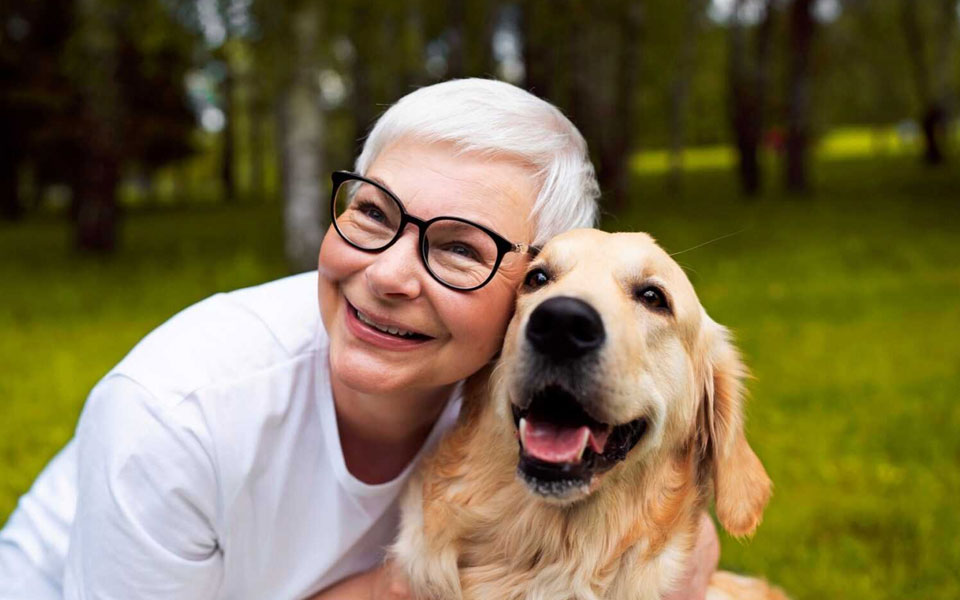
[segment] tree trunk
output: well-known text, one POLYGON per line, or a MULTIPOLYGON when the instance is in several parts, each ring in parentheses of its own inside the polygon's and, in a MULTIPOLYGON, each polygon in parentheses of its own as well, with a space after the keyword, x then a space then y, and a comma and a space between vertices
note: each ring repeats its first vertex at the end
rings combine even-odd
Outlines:
POLYGON ((372 124, 375 117, 375 103, 373 99, 371 76, 371 66, 376 59, 371 53, 370 44, 365 41, 370 39, 374 34, 371 28, 374 18, 367 2, 358 2, 353 11, 353 36, 352 40, 355 51, 352 67, 353 91, 351 95, 353 130, 351 140, 354 145, 350 150, 350 159, 354 159, 359 153, 362 146, 362 142, 372 124))
POLYGON ((115 250, 117 221, 116 193, 120 179, 121 159, 120 143, 123 138, 124 109, 117 84, 118 56, 116 32, 112 28, 110 15, 103 14, 110 9, 95 0, 81 0, 78 5, 78 32, 73 51, 78 57, 77 67, 82 90, 85 127, 87 137, 83 168, 74 187, 76 218, 76 244, 81 251, 108 252, 115 250))
POLYGON ((609 128, 605 140, 600 140, 601 152, 601 162, 600 186, 602 190, 609 190, 612 200, 611 211, 618 213, 628 206, 630 172, 629 165, 630 156, 635 147, 637 120, 635 102, 640 62, 643 4, 638 1, 629 1, 623 7, 623 12, 618 15, 618 58, 615 76, 613 108, 612 114, 616 121, 613 128, 609 128))
POLYGON ((949 101, 951 94, 951 70, 954 35, 956 27, 956 19, 953 0, 941 0, 938 5, 937 21, 940 25, 932 74, 927 62, 926 41, 930 36, 925 35, 918 18, 917 10, 922 8, 913 0, 903 0, 901 4, 901 26, 903 30, 916 89, 921 106, 920 122, 924 140, 924 150, 923 159, 926 164, 933 165, 943 164, 946 159, 943 148, 949 117, 949 101))
POLYGON ((501 2, 493 0, 484 1, 484 22, 481 31, 483 38, 479 41, 482 45, 480 57, 481 62, 480 65, 482 76, 493 78, 497 77, 497 62, 493 50, 493 39, 503 6, 501 2))
POLYGON ((465 44, 464 11, 463 0, 448 0, 447 5, 448 24, 447 39, 449 48, 446 78, 460 78, 465 77, 465 44))
POLYGON ((222 58, 225 69, 225 75, 222 84, 224 124, 221 134, 222 147, 221 152, 220 176, 225 202, 236 202, 235 154, 235 122, 236 118, 235 109, 234 88, 235 76, 228 56, 225 51, 222 58))
POLYGON ((755 56, 749 56, 747 50, 747 35, 740 17, 745 4, 744 0, 738 0, 731 16, 730 31, 730 88, 731 122, 738 154, 738 173, 742 192, 749 197, 755 195, 760 191, 762 175, 760 158, 769 70, 769 49, 773 25, 773 7, 771 1, 767 0, 764 7, 764 17, 759 26, 756 37, 755 56))
POLYGON ((680 49, 678 63, 671 89, 671 100, 669 124, 670 154, 670 169, 668 177, 668 188, 675 191, 679 189, 682 179, 685 117, 696 56, 696 43, 699 35, 700 21, 704 7, 704 0, 685 0, 684 13, 684 23, 682 35, 682 45, 680 49))
POLYGON ((793 193, 805 193, 809 191, 808 168, 810 132, 811 89, 812 85, 810 62, 811 47, 815 26, 812 11, 814 0, 793 0, 790 9, 790 56, 788 72, 788 107, 786 141, 786 162, 785 181, 787 191, 793 193))
POLYGON ((329 205, 322 197, 325 178, 322 155, 324 127, 317 86, 318 60, 317 44, 320 26, 320 10, 314 3, 305 3, 294 17, 295 72, 284 99, 283 129, 285 198, 285 249, 288 262, 295 271, 316 269, 318 253, 324 232, 324 216, 329 205))
POLYGON ((557 103, 554 87, 553 51, 555 47, 549 35, 554 30, 550 27, 544 27, 541 13, 544 9, 542 4, 543 0, 528 0, 521 5, 520 29, 523 40, 523 51, 525 82, 526 88, 532 93, 541 98, 557 103))
POLYGON ((266 198, 265 177, 266 152, 264 147, 265 141, 264 129, 266 121, 264 108, 259 91, 254 88, 251 92, 251 100, 248 104, 249 120, 249 146, 250 194, 257 203, 261 202, 266 198))
POLYGON ((0 144, 0 219, 11 221, 18 220, 22 215, 22 205, 19 198, 18 174, 19 160, 6 144, 0 144))
POLYGON ((117 215, 118 211, 115 200, 119 179, 119 163, 116 157, 107 156, 102 153, 90 154, 86 162, 83 178, 75 190, 77 196, 76 245, 83 250, 97 252, 112 252, 116 246, 117 215))
POLYGON ((566 78, 566 98, 570 118, 580 129, 587 140, 596 141, 600 139, 595 130, 596 116, 591 106, 590 97, 594 91, 595 79, 589 69, 592 51, 588 46, 589 29, 583 26, 585 8, 583 0, 566 0, 561 6, 565 13, 563 35, 565 43, 561 46, 562 66, 560 70, 566 78))

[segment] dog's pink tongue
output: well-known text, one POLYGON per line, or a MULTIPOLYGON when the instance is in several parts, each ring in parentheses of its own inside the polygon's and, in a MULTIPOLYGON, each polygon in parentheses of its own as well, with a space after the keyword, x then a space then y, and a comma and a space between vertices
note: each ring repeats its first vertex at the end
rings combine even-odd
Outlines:
POLYGON ((586 426, 564 428, 551 423, 535 422, 522 419, 520 425, 520 431, 523 448, 527 454, 543 461, 555 463, 574 463, 579 462, 590 437, 590 429, 586 426))

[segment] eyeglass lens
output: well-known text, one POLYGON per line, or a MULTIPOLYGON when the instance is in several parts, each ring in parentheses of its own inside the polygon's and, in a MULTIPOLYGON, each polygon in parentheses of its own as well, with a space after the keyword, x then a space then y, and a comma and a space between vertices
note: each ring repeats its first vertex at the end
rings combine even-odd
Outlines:
MULTIPOLYGON (((497 244, 488 233, 471 224, 454 219, 441 218, 431 222, 422 234, 425 238, 424 258, 430 272, 441 281, 457 288, 473 288, 485 282, 495 268, 498 256, 497 244)), ((402 209, 394 199, 376 186, 359 180, 347 180, 340 185, 334 199, 334 216, 337 228, 341 235, 354 245, 366 250, 379 250, 390 244, 397 235, 402 222, 402 209)))

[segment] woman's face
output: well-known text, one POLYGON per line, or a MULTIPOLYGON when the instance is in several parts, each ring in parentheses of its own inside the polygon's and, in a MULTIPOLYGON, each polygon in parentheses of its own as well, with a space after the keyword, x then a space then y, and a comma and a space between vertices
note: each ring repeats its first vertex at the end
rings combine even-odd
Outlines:
MULTIPOLYGON (((332 375, 347 387, 363 393, 429 393, 468 376, 483 366, 499 350, 513 307, 515 294, 528 260, 516 252, 507 254, 492 280, 478 290, 463 293, 443 286, 426 271, 419 256, 417 227, 407 226, 399 240, 381 253, 367 253, 351 247, 330 227, 319 255, 319 296, 322 319, 330 340, 330 366, 332 375), (426 338, 395 335, 381 330, 385 327, 420 334, 426 338)), ((384 150, 364 175, 379 180, 399 198, 410 214, 425 220, 440 216, 457 216, 488 227, 513 243, 530 243, 532 234, 528 218, 538 190, 530 167, 505 157, 491 158, 468 154, 455 155, 452 145, 401 141, 384 150)))

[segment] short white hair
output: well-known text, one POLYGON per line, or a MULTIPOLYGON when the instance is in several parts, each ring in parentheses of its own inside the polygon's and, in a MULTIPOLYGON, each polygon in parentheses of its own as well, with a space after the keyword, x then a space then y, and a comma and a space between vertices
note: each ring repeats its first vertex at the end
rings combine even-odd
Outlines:
POLYGON ((599 187, 584 138, 573 124, 553 105, 516 86, 496 80, 471 78, 447 81, 421 88, 401 98, 380 117, 366 139, 356 163, 357 173, 364 174, 383 150, 403 137, 429 143, 450 142, 462 153, 507 154, 531 165, 540 184, 540 190, 530 215, 534 232, 533 245, 540 246, 557 234, 571 229, 596 226, 598 214, 599 187))

